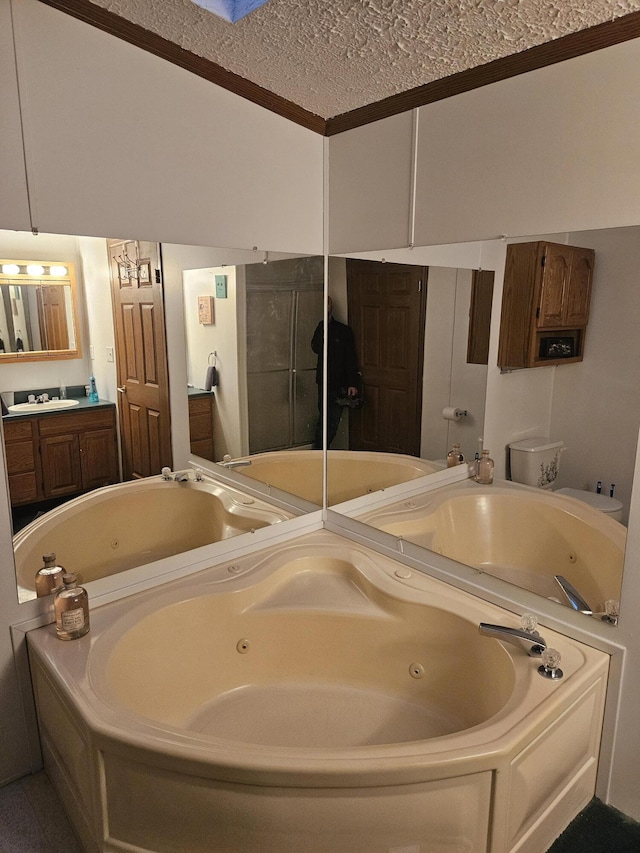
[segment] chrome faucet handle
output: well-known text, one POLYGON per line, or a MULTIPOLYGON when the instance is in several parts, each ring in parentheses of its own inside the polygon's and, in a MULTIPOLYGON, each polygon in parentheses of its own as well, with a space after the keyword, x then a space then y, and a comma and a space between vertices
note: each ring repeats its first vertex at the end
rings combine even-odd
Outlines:
POLYGON ((540 656, 547 647, 546 642, 541 635, 536 632, 535 634, 521 629, 487 623, 480 623, 479 628, 480 635, 488 636, 514 645, 526 651, 529 656, 540 656))
POLYGON ((559 679, 563 677, 564 673, 559 667, 561 656, 559 651, 553 648, 546 648, 542 654, 542 662, 537 671, 546 678, 555 679, 559 679))
POLYGON ((563 575, 554 575, 555 579, 565 594, 572 609, 587 615, 592 615, 593 611, 586 601, 569 581, 563 575))

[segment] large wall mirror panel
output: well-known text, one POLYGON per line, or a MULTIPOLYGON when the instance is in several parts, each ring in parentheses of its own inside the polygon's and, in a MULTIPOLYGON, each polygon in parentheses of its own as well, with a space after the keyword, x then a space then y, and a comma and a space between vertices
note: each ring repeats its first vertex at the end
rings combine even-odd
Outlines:
MULTIPOLYGON (((483 444, 495 459, 496 480, 479 503, 475 498, 481 489, 471 482, 424 492, 424 496, 369 512, 360 504, 356 510, 345 504, 344 512, 394 536, 446 555, 460 563, 573 607, 554 575, 566 573, 594 611, 602 612, 607 598, 619 598, 626 533, 624 526, 607 513, 596 513, 596 526, 604 532, 605 539, 583 537, 582 549, 600 554, 595 563, 575 550, 571 524, 581 525, 579 503, 572 504, 576 514, 564 528, 536 527, 536 503, 512 517, 514 491, 506 493, 504 507, 493 501, 510 475, 510 443, 537 437, 564 443, 553 493, 562 488, 613 497, 620 502, 622 522, 628 517, 640 416, 640 393, 629 366, 638 362, 640 347, 633 325, 638 299, 636 284, 640 252, 640 232, 637 227, 527 236, 511 241, 497 240, 484 243, 360 253, 351 257, 383 268, 398 263, 424 267, 427 271, 424 327, 420 458, 442 462, 453 442, 459 443, 467 461, 483 444), (583 361, 539 368, 504 371, 497 364, 504 273, 508 242, 530 242, 543 240, 591 249, 596 253, 583 361), (479 273, 493 272, 493 293, 480 311, 482 327, 487 328, 486 303, 491 300, 490 338, 482 343, 488 364, 475 365, 472 325, 479 315, 473 288, 479 273), (501 529, 500 541, 520 545, 532 536, 531 549, 547 556, 549 565, 557 555, 552 539, 564 554, 540 582, 534 566, 509 565, 516 557, 488 547, 501 529), (464 496, 465 490, 472 496, 466 504, 449 502, 436 518, 431 512, 448 497, 464 496), (450 422, 446 409, 465 409, 468 414, 450 422), (583 574, 572 574, 579 563, 583 574)), ((349 310, 348 275, 330 277, 329 290, 349 310)), ((370 352, 360 354, 366 389, 370 352)), ((348 270, 351 259, 335 258, 330 267, 348 270)), ((374 409, 364 405, 358 417, 374 417, 374 409)), ((344 321, 358 320, 347 309, 344 321)), ((373 424, 366 431, 375 435, 373 424)))
MULTIPOLYGON (((32 431, 28 419, 19 419, 15 404, 28 393, 58 395, 58 386, 65 385, 69 396, 81 398, 71 414, 55 412, 59 421, 92 412, 84 390, 90 374, 95 375, 102 414, 104 404, 122 412, 129 393, 130 376, 123 385, 121 366, 128 363, 134 353, 145 352, 145 316, 155 312, 158 306, 150 302, 141 326, 125 323, 124 349, 120 348, 114 313, 114 282, 144 303, 144 290, 159 280, 164 300, 165 339, 168 367, 166 387, 171 411, 172 453, 148 473, 159 474, 162 463, 176 471, 195 465, 232 488, 252 489, 256 500, 246 506, 261 507, 260 494, 278 507, 273 519, 279 521, 311 510, 322 503, 322 450, 313 449, 320 415, 316 378, 317 356, 311 346, 314 332, 323 319, 324 265, 323 257, 259 250, 148 243, 143 240, 37 235, 50 252, 69 258, 64 275, 53 263, 37 262, 43 268, 26 273, 27 262, 7 260, 5 277, 10 316, 19 317, 25 353, 41 339, 43 323, 24 324, 24 303, 29 302, 36 319, 40 287, 73 280, 74 270, 81 270, 78 292, 61 307, 71 342, 79 343, 78 318, 84 318, 85 349, 76 348, 75 359, 55 365, 28 362, 19 352, 7 352, 0 393, 10 412, 3 417, 3 431, 12 451, 9 469, 15 533, 37 516, 41 518, 92 487, 85 482, 54 498, 50 490, 26 489, 25 478, 46 478, 43 463, 24 473, 25 452, 44 440, 47 460, 53 452, 73 456, 76 445, 82 450, 87 436, 105 438, 104 425, 89 434, 70 427, 63 443, 57 434, 47 438, 54 414, 44 414, 48 429, 32 431), (277 474, 293 451, 307 457, 302 491, 286 475, 277 474), (252 459, 275 456, 275 474, 253 476, 252 459), (18 422, 30 435, 15 434, 18 422)), ((0 231, 1 255, 10 259, 18 257, 34 236, 0 231)), ((240 537, 259 526, 247 519, 229 534, 240 537)), ((60 546, 59 539, 43 542, 37 557, 60 546)), ((103 452, 96 444, 84 448, 92 454, 103 452)), ((18 334, 6 335, 8 351, 18 334)), ((192 547, 202 544, 195 533, 192 547)), ((120 429, 120 446, 127 437, 120 429)), ((38 359, 44 352, 29 350, 38 359)), ((123 546, 127 535, 116 537, 123 546)), ((21 601, 30 596, 20 589, 21 601)), ((131 315, 127 302, 122 311, 131 315)))

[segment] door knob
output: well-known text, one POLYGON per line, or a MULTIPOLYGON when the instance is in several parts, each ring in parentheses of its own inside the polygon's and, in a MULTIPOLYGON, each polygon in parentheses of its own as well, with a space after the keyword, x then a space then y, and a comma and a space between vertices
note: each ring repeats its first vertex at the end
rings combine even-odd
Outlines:
POLYGON ((121 393, 126 393, 127 391, 126 386, 117 386, 117 391, 121 393))

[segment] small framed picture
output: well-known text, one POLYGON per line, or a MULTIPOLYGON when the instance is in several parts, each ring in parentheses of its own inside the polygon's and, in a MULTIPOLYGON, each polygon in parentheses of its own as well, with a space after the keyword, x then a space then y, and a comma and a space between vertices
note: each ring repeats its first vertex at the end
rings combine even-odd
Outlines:
POLYGON ((214 323, 214 303, 213 296, 207 295, 209 296, 198 296, 198 322, 203 325, 209 325, 214 323))

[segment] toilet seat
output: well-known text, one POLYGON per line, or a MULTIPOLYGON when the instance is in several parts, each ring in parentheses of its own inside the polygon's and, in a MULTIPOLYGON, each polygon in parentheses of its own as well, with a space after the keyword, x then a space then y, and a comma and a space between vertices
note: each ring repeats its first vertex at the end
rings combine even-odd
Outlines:
POLYGON ((555 494, 563 494, 581 501, 602 512, 610 515, 616 520, 620 521, 622 516, 622 505, 621 501, 603 494, 571 488, 561 488, 556 490, 555 494))

